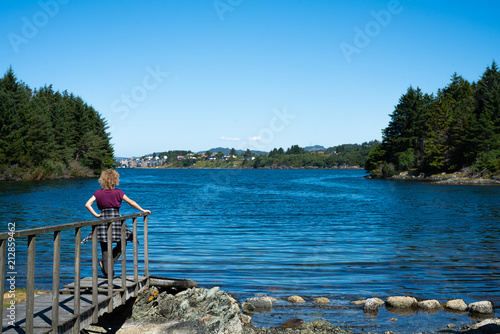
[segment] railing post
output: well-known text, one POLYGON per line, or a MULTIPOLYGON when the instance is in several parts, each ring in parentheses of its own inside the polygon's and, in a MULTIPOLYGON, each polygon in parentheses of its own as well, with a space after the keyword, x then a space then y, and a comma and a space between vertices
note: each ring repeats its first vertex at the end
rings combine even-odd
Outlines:
POLYGON ((146 286, 146 288, 149 288, 150 283, 149 274, 149 269, 148 244, 148 215, 144 216, 144 229, 143 234, 144 232, 144 248, 145 266, 146 286))
POLYGON ((81 258, 81 228, 79 227, 75 229, 75 269, 74 274, 75 272, 74 297, 74 314, 76 317, 75 322, 73 326, 73 333, 78 334, 80 331, 80 280, 81 258))
POLYGON ((57 333, 59 322, 59 295, 60 273, 60 258, 61 236, 61 231, 55 231, 54 234, 53 260, 53 285, 52 292, 53 296, 52 309, 52 327, 53 333, 57 333))
POLYGON ((108 223, 107 230, 107 249, 108 255, 107 253, 108 261, 107 267, 108 273, 107 277, 108 281, 108 296, 109 300, 108 307, 108 312, 112 312, 113 308, 113 259, 112 244, 113 240, 112 235, 112 223, 108 223))
MULTIPOLYGON (((3 305, 4 298, 5 284, 5 271, 7 256, 6 250, 7 240, 3 239, 1 240, 0 241, 0 280, 1 278, 0 285, 0 304, 3 305)), ((3 313, 1 318, 0 323, 1 328, 3 328, 3 313)))
POLYGON ((134 297, 138 297, 138 281, 139 283, 138 276, 138 249, 137 228, 137 218, 133 217, 133 257, 134 277, 135 288, 134 291, 134 297))
POLYGON ((93 323, 98 323, 98 313, 99 309, 98 308, 98 259, 97 242, 98 244, 97 235, 97 226, 93 224, 92 229, 92 303, 94 307, 92 318, 93 323))
POLYGON ((29 235, 28 238, 28 243, 27 266, 27 277, 26 300, 26 333, 33 333, 34 321, 34 291, 35 269, 35 261, 36 239, 36 235, 29 235))
POLYGON ((121 257, 122 257, 121 261, 122 287, 123 291, 121 297, 121 301, 122 305, 125 304, 126 300, 127 289, 126 282, 127 284, 126 275, 126 236, 125 238, 126 232, 126 227, 125 220, 121 220, 121 257))

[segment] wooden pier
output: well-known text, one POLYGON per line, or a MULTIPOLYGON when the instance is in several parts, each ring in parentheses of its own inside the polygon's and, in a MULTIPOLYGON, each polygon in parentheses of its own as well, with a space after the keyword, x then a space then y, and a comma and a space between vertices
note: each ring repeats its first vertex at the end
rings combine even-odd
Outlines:
MULTIPOLYGON (((21 238, 27 238, 28 250, 27 256, 26 301, 15 305, 15 309, 4 308, 1 324, 3 333, 79 333, 81 329, 98 321, 99 316, 106 313, 123 304, 129 299, 136 296, 150 284, 148 253, 148 213, 140 213, 110 219, 82 222, 18 231, 0 233, 0 291, 5 291, 5 283, 9 274, 6 270, 10 253, 12 249, 11 245, 21 238), (107 242, 109 259, 108 278, 98 278, 97 225, 108 224, 108 240, 111 240, 112 226, 113 221, 120 221, 122 226, 121 235, 122 254, 121 265, 121 276, 113 278, 111 265, 112 261, 112 242, 107 242), (37 236, 45 233, 54 233, 53 268, 53 288, 51 294, 45 294, 35 295, 35 270, 36 240, 37 236), (60 289, 60 273, 61 231, 75 229, 75 252, 74 281, 60 289), (91 225, 93 234, 92 243, 92 277, 80 279, 81 264, 81 228, 91 225), (127 218, 133 221, 133 275, 127 276, 125 226, 127 218), (137 217, 144 217, 144 243, 144 275, 139 275, 138 264, 137 217)), ((0 293, 0 303, 3 304, 4 294, 0 293)))

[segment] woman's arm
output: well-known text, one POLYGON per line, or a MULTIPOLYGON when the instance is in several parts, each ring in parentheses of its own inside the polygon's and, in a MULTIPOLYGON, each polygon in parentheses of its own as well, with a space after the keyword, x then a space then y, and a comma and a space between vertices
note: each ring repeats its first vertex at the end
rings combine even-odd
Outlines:
POLYGON ((101 214, 97 214, 95 210, 93 209, 92 205, 95 201, 96 200, 95 196, 92 196, 87 202, 85 205, 85 206, 87 209, 94 217, 99 218, 100 218, 101 214))
POLYGON ((146 212, 151 214, 151 211, 149 210, 145 210, 140 207, 137 203, 129 198, 125 195, 123 196, 123 200, 129 204, 129 205, 138 210, 142 212, 146 212))

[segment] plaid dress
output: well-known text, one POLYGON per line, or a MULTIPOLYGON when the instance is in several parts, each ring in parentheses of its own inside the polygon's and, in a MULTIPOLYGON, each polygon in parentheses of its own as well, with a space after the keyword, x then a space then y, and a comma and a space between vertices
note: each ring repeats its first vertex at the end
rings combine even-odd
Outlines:
MULTIPOLYGON (((112 242, 116 243, 121 242, 121 221, 116 221, 111 223, 112 225, 112 242)), ((100 219, 108 219, 113 218, 120 217, 119 208, 105 208, 101 211, 101 215, 100 219)), ((100 242, 107 242, 107 224, 97 225, 97 240, 100 242)), ((132 241, 132 237, 133 235, 130 229, 126 226, 126 230, 125 232, 127 241, 132 241)), ((87 242, 92 239, 92 232, 80 242, 83 244, 87 242)))

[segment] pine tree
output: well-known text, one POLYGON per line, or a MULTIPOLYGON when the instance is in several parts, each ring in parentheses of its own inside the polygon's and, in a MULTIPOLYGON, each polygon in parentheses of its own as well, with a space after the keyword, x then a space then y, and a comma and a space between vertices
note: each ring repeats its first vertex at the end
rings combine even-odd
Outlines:
POLYGON ((465 136, 473 110, 474 104, 474 93, 471 84, 456 73, 454 73, 450 84, 443 89, 438 90, 436 99, 432 106, 427 123, 428 132, 427 136, 425 152, 425 164, 424 169, 431 172, 442 171, 452 171, 460 169, 464 163, 463 153, 464 149, 463 137, 465 136))
POLYGON ((385 155, 384 160, 395 165, 399 165, 399 156, 410 149, 414 151, 415 158, 415 163, 419 166, 424 154, 427 129, 426 121, 429 114, 429 108, 434 98, 427 94, 423 94, 420 88, 415 89, 410 86, 405 94, 400 98, 399 102, 394 111, 390 116, 391 120, 387 128, 383 129, 383 141, 380 151, 385 151, 385 155))

